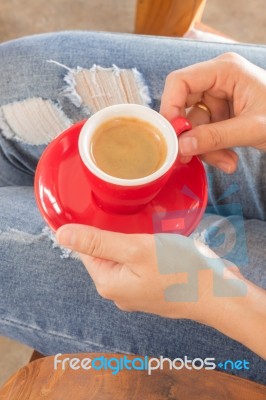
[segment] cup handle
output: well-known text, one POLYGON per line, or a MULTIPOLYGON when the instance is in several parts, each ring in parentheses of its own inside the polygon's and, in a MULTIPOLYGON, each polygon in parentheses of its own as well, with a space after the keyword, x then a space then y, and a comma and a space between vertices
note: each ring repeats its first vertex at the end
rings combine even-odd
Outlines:
POLYGON ((191 124, 186 118, 182 117, 177 117, 171 121, 171 125, 172 125, 175 131, 177 136, 184 132, 192 129, 192 125, 191 124))

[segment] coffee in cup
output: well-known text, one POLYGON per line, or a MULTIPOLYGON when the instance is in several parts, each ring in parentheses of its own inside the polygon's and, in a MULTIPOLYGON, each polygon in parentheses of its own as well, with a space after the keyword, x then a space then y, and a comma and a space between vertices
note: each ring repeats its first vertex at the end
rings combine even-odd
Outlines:
POLYGON ((83 126, 79 135, 78 148, 83 167, 92 191, 92 197, 98 207, 105 211, 120 214, 128 214, 137 212, 144 208, 160 191, 164 186, 173 172, 178 152, 178 144, 177 135, 191 128, 189 123, 184 117, 179 117, 171 123, 157 112, 145 106, 134 104, 119 104, 104 108, 91 116, 83 126), (119 145, 113 142, 120 140, 121 135, 126 143, 123 156, 119 145), (130 147, 131 140, 135 146, 130 147), (124 128, 130 128, 127 133, 124 128))
POLYGON ((106 121, 97 128, 91 140, 90 146, 90 150, 92 158, 97 167, 107 174, 116 178, 129 179, 136 179, 148 176, 156 171, 162 166, 165 161, 167 153, 167 147, 166 142, 161 132, 153 125, 146 121, 137 118, 129 117, 116 117, 106 121))

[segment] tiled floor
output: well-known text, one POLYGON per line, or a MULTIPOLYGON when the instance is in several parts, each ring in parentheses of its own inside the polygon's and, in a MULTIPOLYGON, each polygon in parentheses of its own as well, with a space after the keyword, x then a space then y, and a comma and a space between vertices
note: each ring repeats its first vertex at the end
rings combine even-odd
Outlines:
MULTIPOLYGON (((21 36, 50 31, 76 29, 133 32, 135 4, 135 0, 128 0, 123 2, 119 0, 48 0, 23 0, 0 0, 0 42, 21 36)), ((264 11, 265 0, 246 1, 242 0, 209 0, 204 13, 203 22, 239 41, 258 43, 266 43, 266 15, 264 11)), ((8 376, 29 360, 32 349, 5 338, 0 338, 0 384, 6 380, 8 376)))

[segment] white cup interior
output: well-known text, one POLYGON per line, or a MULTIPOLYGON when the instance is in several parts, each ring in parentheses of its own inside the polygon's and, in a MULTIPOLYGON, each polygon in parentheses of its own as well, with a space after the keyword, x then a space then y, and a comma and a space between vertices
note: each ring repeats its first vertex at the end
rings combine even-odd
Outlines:
POLYGON ((109 106, 97 112, 92 116, 88 120, 84 125, 81 130, 78 143, 79 151, 82 161, 91 172, 98 177, 103 180, 110 183, 123 186, 135 186, 145 184, 154 181, 166 173, 171 167, 175 161, 178 153, 178 143, 177 136, 171 124, 160 114, 148 107, 136 104, 119 104, 117 105, 109 106), (134 117, 154 125, 161 133, 166 141, 167 149, 167 153, 165 161, 160 168, 153 173, 145 177, 134 179, 124 179, 111 176, 101 170, 94 162, 91 155, 90 148, 91 139, 98 127, 108 120, 120 117, 134 117))

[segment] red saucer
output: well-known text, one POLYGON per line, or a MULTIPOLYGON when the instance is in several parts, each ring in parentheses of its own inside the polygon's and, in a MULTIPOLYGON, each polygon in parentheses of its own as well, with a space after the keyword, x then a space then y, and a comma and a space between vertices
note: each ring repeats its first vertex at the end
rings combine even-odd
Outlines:
POLYGON ((202 163, 196 156, 187 164, 181 164, 177 161, 174 171, 166 185, 156 197, 140 212, 129 215, 114 214, 105 212, 96 205, 93 199, 89 181, 84 175, 80 157, 78 151, 78 139, 80 131, 86 121, 80 121, 61 134, 47 146, 37 166, 34 186, 37 203, 41 213, 50 227, 55 231, 62 225, 70 223, 78 223, 90 225, 107 230, 128 233, 176 233, 188 235, 196 228, 205 210, 207 202, 207 183, 205 171, 202 163))

